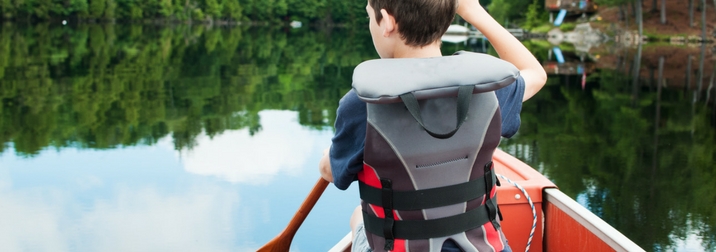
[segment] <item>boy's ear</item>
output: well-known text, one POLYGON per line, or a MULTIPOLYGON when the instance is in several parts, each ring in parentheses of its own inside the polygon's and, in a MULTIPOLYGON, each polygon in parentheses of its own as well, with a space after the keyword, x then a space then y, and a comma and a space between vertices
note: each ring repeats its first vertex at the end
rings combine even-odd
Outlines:
POLYGON ((384 28, 383 29, 383 34, 381 34, 385 37, 389 37, 396 29, 396 22, 394 16, 390 15, 385 9, 381 9, 380 11, 383 17, 379 25, 384 28))

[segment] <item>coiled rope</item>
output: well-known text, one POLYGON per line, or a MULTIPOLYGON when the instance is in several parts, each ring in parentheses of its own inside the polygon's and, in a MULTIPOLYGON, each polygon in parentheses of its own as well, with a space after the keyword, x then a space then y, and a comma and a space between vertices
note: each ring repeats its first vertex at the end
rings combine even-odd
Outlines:
POLYGON ((529 236, 525 250, 525 252, 528 252, 533 238, 534 232, 536 228, 537 219, 536 212, 533 202, 531 198, 524 188, 515 182, 512 181, 508 178, 500 174, 495 174, 509 183, 521 190, 522 194, 526 197, 531 208, 533 216, 533 223, 529 236))

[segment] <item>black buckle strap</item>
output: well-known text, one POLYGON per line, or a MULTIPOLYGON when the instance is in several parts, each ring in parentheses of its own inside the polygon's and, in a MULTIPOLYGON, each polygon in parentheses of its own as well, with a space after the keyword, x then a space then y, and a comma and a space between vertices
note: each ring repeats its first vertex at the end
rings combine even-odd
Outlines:
MULTIPOLYGON (((393 198, 392 201, 392 208, 398 210, 415 210, 426 209, 445 206, 461 203, 476 199, 487 193, 484 179, 476 179, 463 183, 449 186, 427 189, 411 191, 392 191, 393 198)), ((368 185, 359 181, 359 189, 361 199, 368 203, 378 206, 384 206, 382 197, 383 193, 382 190, 368 185)))
POLYGON ((503 220, 496 199, 491 197, 492 188, 499 184, 494 171, 493 163, 489 162, 484 167, 484 180, 477 179, 460 184, 443 187, 413 191, 393 191, 391 179, 380 179, 382 188, 378 189, 360 182, 360 194, 362 199, 369 204, 383 207, 385 219, 369 215, 363 210, 363 216, 366 230, 381 237, 385 238, 384 250, 393 250, 395 238, 404 239, 425 239, 448 236, 479 227, 490 221, 496 230, 501 227, 497 219, 503 220), (396 220, 392 210, 414 210, 431 208, 466 202, 484 195, 486 203, 474 209, 461 214, 433 220, 396 220))
POLYGON ((485 190, 486 194, 485 195, 486 198, 485 205, 489 220, 493 225, 496 231, 500 228, 500 224, 497 220, 498 216, 502 219, 501 214, 499 214, 499 210, 496 200, 491 197, 492 189, 496 184, 499 185, 499 182, 495 175, 493 162, 488 162, 484 168, 485 190))
MULTIPOLYGON (((464 213, 439 219, 425 220, 396 220, 392 222, 393 226, 392 239, 425 239, 448 236, 459 233, 479 227, 490 221, 486 205, 493 204, 494 199, 488 199, 486 204, 464 213)), ((383 230, 385 219, 370 215, 364 209, 363 214, 365 229, 369 232, 385 238, 388 244, 388 238, 384 237, 383 230)))
POLYGON ((393 198, 392 183, 390 179, 380 179, 382 187, 381 191, 382 197, 382 204, 384 211, 385 218, 383 220, 382 230, 383 236, 385 240, 384 250, 390 251, 393 250, 394 244, 394 231, 395 219, 393 213, 393 198))
POLYGON ((500 228, 500 224, 497 220, 498 214, 498 208, 496 200, 492 198, 491 198, 485 202, 485 205, 489 219, 489 220, 493 225, 496 231, 500 228))

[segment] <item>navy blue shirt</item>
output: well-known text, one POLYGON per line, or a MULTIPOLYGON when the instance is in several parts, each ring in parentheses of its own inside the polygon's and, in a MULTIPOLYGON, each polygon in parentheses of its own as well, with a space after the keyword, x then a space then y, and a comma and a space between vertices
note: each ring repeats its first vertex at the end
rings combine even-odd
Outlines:
MULTIPOLYGON (((346 190, 353 181, 357 180, 357 175, 363 168, 363 158, 366 134, 367 114, 366 103, 360 100, 354 90, 351 90, 340 100, 335 123, 336 132, 332 140, 332 145, 330 151, 330 162, 335 186, 342 190, 346 190)), ((515 82, 508 86, 495 91, 500 106, 502 121, 502 131, 501 135, 508 138, 514 135, 520 127, 520 115, 525 87, 524 79, 520 76, 515 82)))

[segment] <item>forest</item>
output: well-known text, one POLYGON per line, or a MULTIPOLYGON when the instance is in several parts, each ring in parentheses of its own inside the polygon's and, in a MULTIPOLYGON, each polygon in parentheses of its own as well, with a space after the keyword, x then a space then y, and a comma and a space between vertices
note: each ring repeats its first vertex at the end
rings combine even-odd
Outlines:
POLYGON ((200 22, 204 21, 263 22, 278 22, 287 20, 320 21, 331 23, 353 23, 363 21, 365 16, 365 1, 321 0, 0 0, 0 13, 5 20, 26 21, 39 21, 55 19, 64 19, 101 22, 155 20, 166 22, 192 20, 200 22))
MULTIPOLYGON (((39 22, 51 20, 65 20, 95 23, 134 22, 175 23, 198 22, 223 24, 228 23, 274 24, 285 23, 295 20, 327 26, 338 25, 364 25, 367 21, 364 8, 367 1, 316 0, 128 0, 0 0, 0 19, 21 22, 39 22)), ((710 5, 716 6, 716 0, 689 0, 674 7, 676 1, 656 0, 594 0, 599 12, 611 7, 617 10, 620 22, 624 22, 628 28, 632 24, 642 25, 645 19, 656 18, 662 26, 673 26, 675 21, 679 27, 700 27, 704 37, 708 28, 707 13, 710 5), (688 13, 688 19, 673 19, 680 17, 684 13, 688 13)), ((517 26, 528 29, 548 24, 549 12, 545 10, 545 0, 482 0, 481 2, 498 22, 511 27, 517 26)))
MULTIPOLYGON (((197 22, 230 23, 277 23, 295 20, 326 25, 355 25, 366 24, 365 0, 344 1, 340 0, 0 0, 0 19, 21 22, 39 22, 58 19, 83 22, 130 22, 151 21, 163 23, 173 23, 191 21, 197 22)), ((488 8, 498 21, 508 23, 514 21, 518 23, 546 21, 549 13, 544 12, 544 0, 482 0, 481 3, 488 8)))

